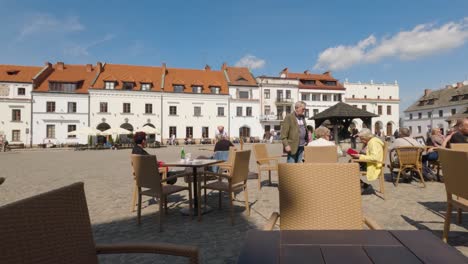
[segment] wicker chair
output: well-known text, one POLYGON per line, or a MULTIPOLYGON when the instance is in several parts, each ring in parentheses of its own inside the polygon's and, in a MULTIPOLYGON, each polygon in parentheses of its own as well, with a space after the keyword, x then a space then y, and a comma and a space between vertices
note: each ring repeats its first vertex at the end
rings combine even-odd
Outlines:
POLYGON ((261 181, 262 173, 264 172, 268 172, 269 180, 269 184, 271 184, 271 172, 274 171, 278 171, 278 159, 281 157, 269 157, 267 149, 267 145, 263 143, 258 143, 253 145, 253 149, 254 155, 257 161, 258 177, 258 188, 260 191, 261 187, 261 181))
POLYGON ((138 201, 137 220, 139 225, 141 221, 141 212, 142 196, 144 195, 159 198, 159 212, 158 216, 159 220, 159 228, 162 232, 162 215, 164 214, 163 205, 165 205, 165 209, 167 213, 167 196, 171 194, 186 190, 189 192, 189 203, 190 209, 189 211, 192 217, 192 190, 190 181, 188 187, 175 185, 164 185, 163 183, 175 178, 184 176, 183 174, 169 177, 165 179, 161 179, 161 175, 158 170, 156 156, 152 155, 138 155, 132 154, 132 164, 138 188, 138 201))
POLYGON ((401 173, 408 170, 416 172, 420 177, 421 182, 425 188, 424 179, 422 173, 422 162, 421 158, 423 150, 423 148, 419 147, 407 146, 409 147, 400 147, 396 148, 396 151, 398 159, 398 167, 399 165, 397 178, 394 186, 398 186, 399 181, 401 173))
MULTIPOLYGON (((373 220, 363 217, 361 202, 361 196, 359 178, 359 166, 355 163, 341 163, 286 164, 279 164, 279 205, 281 217, 279 226, 281 230, 358 230, 363 228, 363 223, 372 229, 381 229, 373 220)), ((268 222, 265 226, 264 230, 272 230, 280 215, 275 212, 271 216, 268 222)))
MULTIPOLYGON (((388 152, 388 146, 387 142, 384 142, 383 151, 383 160, 379 162, 380 161, 376 161, 360 160, 354 159, 350 160, 351 162, 362 163, 375 163, 382 164, 382 168, 379 177, 380 188, 379 190, 383 197, 382 197, 385 201, 386 197, 384 184, 385 180, 384 177, 384 173, 385 163, 387 158, 388 152)), ((365 171, 364 171, 360 173, 362 174, 360 175, 364 176, 368 173, 365 171)))
POLYGON ((206 176, 216 176, 220 180, 208 183, 207 184, 205 176, 205 182, 202 187, 205 191, 205 207, 207 202, 206 190, 215 190, 219 191, 219 207, 221 210, 222 202, 222 192, 229 192, 230 208, 230 212, 231 222, 234 226, 234 216, 233 199, 232 199, 234 192, 241 190, 244 192, 245 200, 245 204, 248 216, 250 216, 250 211, 248 199, 247 184, 247 179, 249 171, 249 162, 251 151, 249 150, 244 151, 236 151, 233 160, 233 164, 232 169, 226 174, 214 173, 206 172, 206 176), (225 179, 228 181, 221 181, 225 179))
POLYGON ((452 210, 454 208, 458 210, 458 222, 461 222, 461 210, 468 210, 468 189, 465 187, 468 186, 468 178, 466 174, 468 170, 468 152, 445 149, 439 149, 439 158, 442 164, 443 168, 442 167, 447 196, 447 209, 443 234, 443 240, 447 242, 450 225, 452 210), (454 199, 454 195, 458 197, 454 199))
POLYGON ((338 161, 337 147, 335 146, 308 146, 304 147, 304 162, 307 163, 337 163, 338 161))
POLYGON ((468 143, 452 143, 450 146, 452 150, 468 152, 468 143))
POLYGON ((84 263, 90 264, 98 262, 97 254, 148 253, 181 256, 189 258, 191 263, 198 263, 199 259, 198 248, 191 246, 149 243, 136 244, 96 245, 94 241, 88 209, 85 196, 83 183, 77 183, 22 200, 0 207, 0 263, 46 264, 53 263, 79 264, 84 263))
MULTIPOLYGON (((135 174, 133 173, 134 184, 132 197, 131 212, 135 212, 136 208, 138 204, 137 202, 138 192, 138 188, 135 174)), ((161 168, 158 168, 159 172, 162 177, 162 179, 166 179, 167 177, 167 172, 165 167, 161 168)))

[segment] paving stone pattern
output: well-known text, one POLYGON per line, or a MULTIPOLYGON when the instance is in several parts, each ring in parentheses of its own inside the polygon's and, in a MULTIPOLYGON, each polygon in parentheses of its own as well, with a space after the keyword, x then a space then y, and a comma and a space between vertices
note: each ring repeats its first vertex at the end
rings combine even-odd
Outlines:
MULTIPOLYGON (((202 263, 235 263, 242 248, 247 231, 251 229, 261 229, 273 211, 278 211, 277 175, 273 173, 273 185, 268 187, 267 176, 263 177, 263 188, 258 192, 257 187, 255 158, 252 153, 249 166, 251 173, 248 183, 249 200, 251 204, 251 217, 246 217, 243 196, 242 192, 236 196, 235 209, 235 225, 231 226, 229 216, 229 206, 227 196, 223 198, 223 208, 218 210, 218 195, 214 192, 209 194, 208 203, 214 210, 203 216, 202 223, 181 215, 179 210, 187 205, 187 193, 172 196, 169 200, 169 214, 164 217, 164 231, 159 234, 157 222, 158 205, 149 205, 145 201, 142 213, 142 222, 139 227, 136 222, 136 213, 130 211, 133 186, 130 161, 130 150, 92 150, 84 151, 62 150, 38 150, 22 151, 18 150, 0 154, 0 177, 7 177, 6 181, 0 188, 0 205, 24 198, 82 180, 85 184, 86 195, 95 237, 96 243, 141 242, 165 242, 195 245, 201 249, 202 263)), ((363 206, 365 214, 372 216, 384 229, 399 230, 408 230, 423 229, 431 230, 437 237, 441 237, 446 206, 446 195, 443 183, 433 182, 427 183, 427 188, 421 188, 418 182, 408 184, 402 183, 397 187, 386 181, 387 201, 383 200, 374 194, 363 195, 363 206)), ((128 255, 108 255, 100 257, 100 263, 156 263, 186 263, 185 259, 175 257, 132 254, 128 255)), ((455 224, 455 213, 448 242, 468 257, 468 216, 465 216, 461 225, 455 224)), ((179 160, 180 147, 168 147, 157 149, 148 149, 150 153, 157 155, 158 160, 169 161, 179 160)), ((214 146, 185 146, 185 151, 195 157, 202 155, 210 155, 211 151, 203 150, 214 146)), ((271 154, 281 155, 281 144, 268 145, 271 154)), ((346 162, 346 158, 341 158, 341 162, 346 162)), ((183 179, 179 179, 178 184, 183 183, 183 179)), ((246 143, 245 148, 249 149, 250 145, 246 143)), ((391 180, 387 172, 387 180, 391 180)))

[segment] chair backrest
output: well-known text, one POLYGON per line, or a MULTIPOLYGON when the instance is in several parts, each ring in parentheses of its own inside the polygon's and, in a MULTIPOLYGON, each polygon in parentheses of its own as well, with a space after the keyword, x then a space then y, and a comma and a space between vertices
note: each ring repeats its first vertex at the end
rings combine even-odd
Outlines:
POLYGON ((316 230, 337 229, 341 230, 352 229, 357 230, 362 229, 363 223, 363 217, 361 205, 361 195, 359 179, 360 174, 358 164, 354 163, 324 163, 320 164, 316 163, 290 164, 282 162, 279 166, 279 177, 280 219, 280 229, 285 230, 316 230))
POLYGON ((420 147, 409 146, 407 147, 400 147, 396 148, 397 155, 400 166, 409 165, 418 165, 421 161, 421 157, 423 149, 420 147))
POLYGON ((6 205, 0 207, 0 263, 71 263, 98 263, 88 210, 84 190, 84 184, 80 182, 6 205))
POLYGON ((234 154, 233 165, 233 169, 231 174, 232 180, 232 184, 236 184, 247 180, 249 171, 249 163, 251 151, 249 150, 244 150, 240 151, 235 151, 234 154))
POLYGON ((337 146, 307 146, 305 147, 304 148, 304 162, 307 163, 337 163, 338 161, 337 146))
POLYGON ((142 155, 132 154, 132 164, 138 187, 147 188, 153 189, 156 193, 161 193, 161 176, 158 169, 156 155, 142 155))
POLYGON ((450 147, 452 150, 463 151, 467 152, 468 150, 468 143, 452 143, 451 142, 450 147))
POLYGON ((257 160, 262 159, 269 158, 266 144, 262 143, 255 143, 257 144, 253 144, 253 149, 254 155, 257 160))
POLYGON ((447 149, 439 149, 438 152, 440 161, 442 165, 442 169, 447 193, 456 195, 465 199, 468 199, 468 179, 467 175, 468 167, 468 152, 464 151, 459 151, 447 149))

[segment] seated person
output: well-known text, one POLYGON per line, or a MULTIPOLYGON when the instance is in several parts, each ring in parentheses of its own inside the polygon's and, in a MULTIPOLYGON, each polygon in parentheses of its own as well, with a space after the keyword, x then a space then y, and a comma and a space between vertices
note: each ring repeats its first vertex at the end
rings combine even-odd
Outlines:
POLYGON ((448 136, 447 136, 446 140, 448 140, 447 147, 450 148, 450 144, 453 143, 468 143, 468 118, 463 118, 465 119, 458 120, 455 126, 454 127, 454 132, 448 136))
POLYGON ((230 146, 231 147, 234 147, 234 145, 230 140, 229 142, 228 137, 227 135, 219 134, 217 138, 217 143, 216 143, 214 148, 214 152, 221 151, 229 151, 230 146))
POLYGON ((442 134, 440 128, 433 128, 431 131, 431 136, 430 136, 432 143, 433 146, 436 147, 441 147, 445 138, 442 134))
MULTIPOLYGON (((361 160, 368 160, 366 168, 366 175, 368 181, 372 181, 377 180, 383 168, 383 164, 379 163, 375 163, 371 161, 382 162, 383 158, 383 152, 384 142, 374 135, 369 128, 363 128, 358 134, 358 136, 363 143, 367 145, 366 154, 350 154, 353 158, 361 160)), ((361 188, 364 190, 368 189, 371 186, 369 184, 365 183, 361 179, 361 188)))
MULTIPOLYGON (((312 141, 309 142, 307 146, 335 146, 334 142, 329 140, 330 136, 330 130, 325 127, 321 126, 315 130, 315 135, 316 139, 312 141)), ((339 146, 337 146, 337 152, 338 156, 343 156, 343 152, 339 146)))
MULTIPOLYGON (((403 147, 414 146, 424 148, 425 146, 420 144, 420 143, 410 136, 412 132, 407 128, 403 127, 399 129, 399 138, 396 139, 393 143, 390 149, 390 151, 398 147, 403 147)), ((427 149, 427 153, 423 154, 422 158, 423 164, 427 165, 428 160, 429 161, 433 161, 438 159, 438 153, 434 151, 436 149, 432 148, 427 149)), ((394 156, 395 155, 392 160, 397 161, 396 152, 394 152, 394 156)))

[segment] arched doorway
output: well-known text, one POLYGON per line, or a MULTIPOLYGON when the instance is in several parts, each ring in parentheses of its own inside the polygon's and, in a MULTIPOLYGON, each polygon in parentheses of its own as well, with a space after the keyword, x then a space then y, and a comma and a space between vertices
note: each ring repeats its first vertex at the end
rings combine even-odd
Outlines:
MULTIPOLYGON (((121 141, 121 143, 132 143, 133 138, 131 134, 129 135, 124 135, 126 136, 120 135, 119 137, 121 141)), ((134 129, 132 125, 129 123, 125 123, 120 126, 120 127, 128 130, 132 132, 133 134, 134 129)))
POLYGON ((250 128, 246 126, 244 126, 239 128, 239 137, 246 138, 250 138, 250 128))
POLYGON ((149 123, 146 124, 142 126, 144 127, 145 126, 149 126, 153 128, 155 128, 155 126, 153 124, 149 123))
POLYGON ((101 123, 95 128, 97 129, 101 131, 101 132, 107 130, 111 128, 109 124, 107 123, 101 123))
POLYGON ((387 125, 386 130, 386 134, 387 136, 391 136, 393 133, 393 124, 392 122, 388 122, 387 125))
POLYGON ((132 125, 129 123, 125 123, 120 126, 120 127, 128 130, 132 132, 134 131, 132 130, 134 130, 132 125))
MULTIPOLYGON (((147 142, 150 143, 154 143, 156 140, 156 134, 147 134, 147 142)), ((150 123, 147 123, 143 125, 143 127, 147 126, 152 128, 156 128, 155 127, 154 125, 150 123)))

